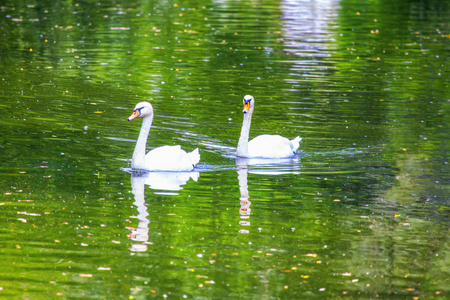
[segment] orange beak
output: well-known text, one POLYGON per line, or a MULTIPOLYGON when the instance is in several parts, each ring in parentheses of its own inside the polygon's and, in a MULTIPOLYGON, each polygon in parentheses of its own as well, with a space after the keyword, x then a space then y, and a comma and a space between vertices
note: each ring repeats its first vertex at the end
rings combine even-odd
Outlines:
POLYGON ((244 102, 244 104, 243 113, 247 113, 249 111, 250 105, 250 101, 246 102, 244 102))
POLYGON ((140 111, 141 110, 138 109, 134 110, 132 114, 127 120, 130 121, 140 116, 140 111))

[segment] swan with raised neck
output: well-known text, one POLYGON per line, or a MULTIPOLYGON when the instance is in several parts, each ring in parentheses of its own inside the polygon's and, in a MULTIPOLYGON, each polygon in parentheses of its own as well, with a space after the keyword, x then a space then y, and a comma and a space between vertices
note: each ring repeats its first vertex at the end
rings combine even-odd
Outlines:
POLYGON ((286 158, 294 156, 297 152, 301 138, 298 136, 291 140, 288 139, 279 135, 270 135, 268 134, 260 135, 249 141, 249 133, 251 125, 251 120, 253 113, 255 102, 254 97, 250 95, 245 95, 243 99, 243 123, 241 129, 241 131, 236 153, 238 157, 255 158, 257 157, 262 158, 286 158))
POLYGON ((126 120, 130 121, 140 117, 143 119, 141 128, 132 158, 131 165, 132 169, 141 169, 153 171, 189 171, 193 170, 200 160, 200 156, 198 148, 188 153, 186 151, 182 150, 180 145, 170 146, 164 146, 156 148, 146 153, 146 146, 154 115, 154 111, 152 105, 148 102, 143 101, 137 104, 133 111, 132 115, 126 120))

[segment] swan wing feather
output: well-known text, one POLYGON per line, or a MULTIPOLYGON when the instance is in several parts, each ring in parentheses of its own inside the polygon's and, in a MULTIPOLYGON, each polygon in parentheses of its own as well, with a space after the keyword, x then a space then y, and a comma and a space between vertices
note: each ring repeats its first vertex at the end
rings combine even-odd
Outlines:
POLYGON ((197 149, 190 153, 185 152, 187 151, 182 150, 180 145, 176 145, 174 146, 164 146, 156 148, 148 152, 145 157, 146 169, 154 171, 191 171, 198 162, 200 158, 200 156, 197 149), (197 151, 197 155, 191 153, 197 151), (196 160, 192 161, 194 157, 196 160))
POLYGON ((296 137, 295 139, 291 140, 288 139, 279 135, 273 135, 263 134, 265 135, 260 135, 249 141, 248 145, 248 149, 249 157, 276 158, 281 158, 292 157, 296 152, 299 147, 300 137, 296 137))

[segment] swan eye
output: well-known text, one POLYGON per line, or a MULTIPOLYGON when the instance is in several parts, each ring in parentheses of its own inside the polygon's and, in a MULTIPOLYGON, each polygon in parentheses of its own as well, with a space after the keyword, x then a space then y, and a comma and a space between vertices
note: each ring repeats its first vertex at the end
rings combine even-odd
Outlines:
POLYGON ((140 116, 141 116, 141 110, 145 107, 140 107, 142 108, 138 108, 134 109, 132 115, 126 120, 130 121, 140 116))
POLYGON ((243 112, 244 114, 248 112, 250 108, 250 100, 245 100, 244 98, 244 105, 243 112))
POLYGON ((135 115, 136 113, 138 117, 139 116, 142 114, 141 110, 145 107, 139 107, 141 108, 136 108, 134 111, 135 115))

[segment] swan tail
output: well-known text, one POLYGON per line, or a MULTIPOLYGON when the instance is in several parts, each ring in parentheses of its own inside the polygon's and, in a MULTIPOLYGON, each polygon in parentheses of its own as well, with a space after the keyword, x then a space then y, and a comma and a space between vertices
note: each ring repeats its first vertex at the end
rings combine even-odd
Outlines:
POLYGON ((197 147, 196 149, 189 153, 188 154, 190 159, 193 166, 194 168, 196 164, 197 165, 200 160, 200 157, 199 150, 197 147))
POLYGON ((199 173, 197 172, 191 172, 190 174, 190 178, 191 178, 196 182, 197 182, 199 177, 199 173))
POLYGON ((297 151, 299 147, 299 143, 301 142, 302 138, 299 136, 298 136, 293 139, 291 141, 293 147, 293 151, 295 152, 297 151))

